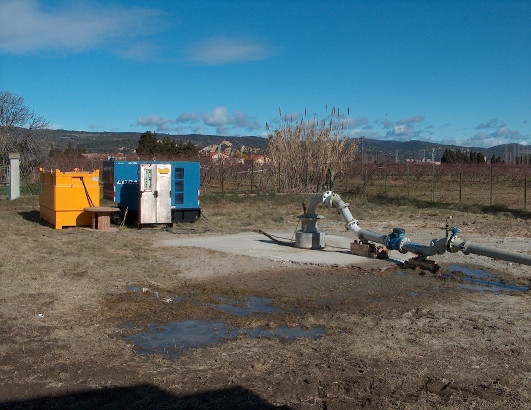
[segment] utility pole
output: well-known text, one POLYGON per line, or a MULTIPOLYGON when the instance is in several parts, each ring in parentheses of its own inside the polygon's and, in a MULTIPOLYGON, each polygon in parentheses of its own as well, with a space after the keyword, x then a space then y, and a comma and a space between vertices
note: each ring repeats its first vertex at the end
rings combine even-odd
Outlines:
POLYGON ((9 187, 10 187, 9 192, 9 200, 13 200, 20 197, 20 153, 9 153, 9 170, 10 174, 9 187))

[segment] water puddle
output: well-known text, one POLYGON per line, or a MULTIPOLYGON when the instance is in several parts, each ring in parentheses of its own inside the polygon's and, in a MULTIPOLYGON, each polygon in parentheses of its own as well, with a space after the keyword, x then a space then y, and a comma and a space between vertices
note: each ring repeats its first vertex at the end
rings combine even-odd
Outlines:
POLYGON ((270 329, 263 328, 243 329, 237 329, 231 328, 222 321, 207 320, 203 321, 197 320, 176 321, 166 325, 149 325, 146 331, 125 338, 135 345, 139 354, 164 354, 172 358, 178 357, 184 351, 190 348, 206 347, 236 339, 241 336, 245 336, 253 338, 269 337, 291 340, 299 338, 307 338, 315 340, 326 334, 326 329, 318 328, 304 329, 300 327, 291 328, 285 327, 270 329))
MULTIPOLYGON (((197 305, 207 306, 218 309, 228 314, 239 316, 246 316, 254 314, 264 314, 284 311, 274 306, 271 298, 251 296, 240 301, 223 297, 218 297, 217 299, 220 303, 197 303, 191 302, 197 305)), ((187 298, 180 296, 170 296, 161 298, 158 291, 154 291, 146 287, 131 286, 127 288, 127 292, 138 293, 143 293, 157 298, 167 303, 179 303, 185 301, 187 298)))
MULTIPOLYGON (((164 354, 176 359, 185 349, 206 347, 242 337, 257 338, 265 337, 292 340, 299 338, 306 338, 315 340, 326 334, 326 329, 319 327, 304 329, 300 327, 257 328, 243 329, 229 327, 223 320, 185 320, 170 323, 166 325, 149 325, 143 332, 131 335, 125 339, 134 344, 139 354, 164 354)), ((191 302, 197 305, 218 309, 227 314, 235 316, 265 315, 271 313, 285 312, 273 305, 273 301, 269 298, 253 296, 239 300, 222 297, 217 297, 217 303, 191 302)), ((173 302, 178 303, 186 299, 178 296, 159 298, 159 293, 148 288, 131 286, 126 289, 130 292, 148 294, 151 298, 153 293, 160 300, 169 303, 173 302)), ((125 330, 134 328, 134 324, 124 325, 125 330)))
POLYGON ((458 265, 450 265, 448 268, 452 274, 459 273, 463 275, 463 280, 472 284, 466 284, 461 286, 462 289, 477 291, 482 292, 488 291, 495 292, 511 292, 515 291, 520 292, 526 292, 530 289, 525 286, 504 283, 498 278, 480 269, 474 269, 468 268, 458 265))
POLYGON ((149 325, 148 329, 144 332, 127 337, 126 339, 136 345, 138 354, 153 354, 155 353, 166 354, 172 358, 178 357, 185 349, 196 347, 204 347, 237 337, 237 332, 229 329, 225 323, 220 321, 211 321, 187 320, 186 321, 174 322, 167 325, 149 325))
POLYGON ((281 310, 273 306, 271 299, 262 297, 251 296, 247 298, 242 302, 221 297, 217 299, 222 303, 208 303, 207 306, 219 309, 228 314, 239 316, 246 316, 259 313, 264 314, 277 312, 281 312, 281 310))

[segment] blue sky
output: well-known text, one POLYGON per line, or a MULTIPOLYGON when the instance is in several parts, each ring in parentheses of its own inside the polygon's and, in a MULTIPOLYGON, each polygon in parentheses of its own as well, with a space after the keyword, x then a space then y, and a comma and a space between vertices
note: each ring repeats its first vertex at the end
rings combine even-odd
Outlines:
POLYGON ((326 118, 336 106, 345 125, 345 135, 390 140, 418 140, 481 147, 513 142, 528 144, 531 139, 531 0, 351 1, 272 1, 152 1, 0 0, 0 88, 24 97, 27 106, 50 122, 52 128, 88 131, 152 131, 174 134, 267 135, 265 125, 278 126, 286 116, 291 120, 326 118))

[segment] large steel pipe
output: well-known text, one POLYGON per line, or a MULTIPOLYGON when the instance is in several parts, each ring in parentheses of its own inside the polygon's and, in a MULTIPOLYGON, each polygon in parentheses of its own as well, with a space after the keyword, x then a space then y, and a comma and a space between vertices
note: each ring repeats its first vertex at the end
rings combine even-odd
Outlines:
POLYGON ((487 247, 467 241, 463 241, 458 239, 452 243, 452 250, 461 250, 465 255, 471 253, 479 255, 508 261, 531 266, 531 256, 523 254, 500 249, 487 247))
POLYGON ((521 264, 531 265, 531 256, 519 253, 484 246, 461 240, 457 235, 457 228, 452 229, 452 236, 438 239, 433 239, 430 245, 423 245, 412 242, 404 236, 402 231, 402 236, 398 237, 390 235, 385 235, 372 231, 361 229, 358 224, 358 220, 354 219, 349 208, 349 204, 344 202, 339 195, 331 191, 328 191, 322 194, 322 202, 326 205, 336 208, 346 223, 346 227, 350 230, 361 240, 365 240, 384 245, 391 250, 397 250, 403 253, 411 252, 425 257, 444 253, 449 250, 453 252, 461 251, 465 254, 473 253, 479 255, 521 264))
POLYGON ((358 238, 361 240, 365 240, 373 242, 384 245, 386 244, 386 241, 387 235, 383 235, 379 233, 367 230, 362 229, 358 229, 358 238))
POLYGON ((438 254, 444 254, 446 251, 446 238, 440 238, 442 239, 433 240, 430 246, 423 245, 408 241, 402 244, 401 248, 401 252, 405 253, 409 252, 424 256, 432 256, 438 254))

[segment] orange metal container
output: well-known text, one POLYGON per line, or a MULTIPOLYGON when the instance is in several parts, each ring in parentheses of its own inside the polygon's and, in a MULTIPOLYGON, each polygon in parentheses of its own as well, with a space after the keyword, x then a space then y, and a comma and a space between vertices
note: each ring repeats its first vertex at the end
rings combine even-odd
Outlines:
POLYGON ((100 207, 99 169, 92 172, 81 171, 77 168, 72 172, 62 172, 58 169, 51 171, 46 171, 40 168, 40 195, 39 199, 40 209, 40 218, 53 225, 55 229, 61 229, 66 226, 91 226, 92 222, 92 215, 83 209, 87 207, 100 207))

